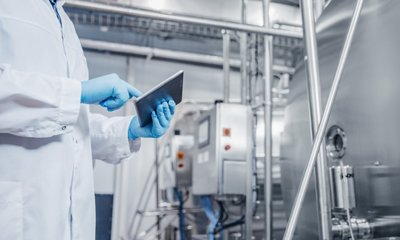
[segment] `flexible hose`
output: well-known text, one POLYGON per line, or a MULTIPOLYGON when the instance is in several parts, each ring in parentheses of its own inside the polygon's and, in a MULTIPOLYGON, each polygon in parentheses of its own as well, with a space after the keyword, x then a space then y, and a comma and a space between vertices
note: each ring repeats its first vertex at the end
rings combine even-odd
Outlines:
POLYGON ((208 234, 208 240, 215 240, 214 234, 217 224, 218 224, 219 214, 214 211, 212 202, 212 198, 210 195, 200 196, 200 202, 203 209, 206 215, 210 222, 210 223, 208 227, 208 231, 207 236, 208 234))
POLYGON ((182 194, 177 188, 174 188, 175 193, 178 199, 179 205, 179 209, 178 213, 179 217, 179 226, 180 238, 181 240, 185 240, 185 216, 183 212, 183 208, 184 202, 182 194))

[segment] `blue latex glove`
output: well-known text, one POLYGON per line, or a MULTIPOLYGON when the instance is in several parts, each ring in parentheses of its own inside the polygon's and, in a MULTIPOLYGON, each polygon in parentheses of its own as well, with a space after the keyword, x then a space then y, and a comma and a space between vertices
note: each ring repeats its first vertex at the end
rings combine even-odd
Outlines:
POLYGON ((103 107, 107 108, 108 111, 113 111, 123 106, 131 97, 137 97, 142 94, 136 89, 130 85, 126 82, 120 79, 117 74, 109 74, 87 81, 82 82, 81 99, 81 103, 90 104, 99 104, 103 107))
POLYGON ((156 107, 155 111, 153 111, 151 116, 153 121, 147 125, 141 128, 137 117, 134 117, 131 122, 128 132, 128 137, 130 140, 134 140, 140 137, 147 138, 158 138, 165 134, 169 127, 174 114, 176 105, 174 101, 170 100, 171 101, 164 101, 156 107))

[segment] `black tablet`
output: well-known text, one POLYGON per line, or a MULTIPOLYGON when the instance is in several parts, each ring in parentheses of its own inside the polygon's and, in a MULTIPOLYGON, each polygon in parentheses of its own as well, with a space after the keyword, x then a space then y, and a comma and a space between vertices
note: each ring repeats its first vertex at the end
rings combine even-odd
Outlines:
POLYGON ((184 72, 181 70, 167 79, 162 82, 149 91, 139 97, 135 101, 135 106, 140 125, 142 127, 150 123, 151 123, 151 114, 162 101, 174 100, 177 105, 182 101, 183 87, 183 80, 184 72))

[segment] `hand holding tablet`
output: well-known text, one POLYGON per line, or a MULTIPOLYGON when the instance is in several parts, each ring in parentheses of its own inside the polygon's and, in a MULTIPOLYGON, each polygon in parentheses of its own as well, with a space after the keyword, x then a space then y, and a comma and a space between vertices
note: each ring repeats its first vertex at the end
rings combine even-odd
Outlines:
POLYGON ((183 88, 183 80, 184 72, 181 70, 167 79, 162 82, 146 93, 142 95, 135 100, 135 106, 139 123, 141 127, 143 127, 152 122, 152 112, 155 111, 157 112, 157 106, 164 102, 168 102, 171 100, 173 100, 177 106, 182 100, 183 88))
POLYGON ((165 134, 169 127, 174 114, 176 105, 182 101, 183 81, 183 71, 180 71, 175 74, 135 100, 135 107, 137 112, 137 116, 133 118, 129 126, 128 135, 129 140, 134 140, 140 137, 149 138, 158 138, 165 134))

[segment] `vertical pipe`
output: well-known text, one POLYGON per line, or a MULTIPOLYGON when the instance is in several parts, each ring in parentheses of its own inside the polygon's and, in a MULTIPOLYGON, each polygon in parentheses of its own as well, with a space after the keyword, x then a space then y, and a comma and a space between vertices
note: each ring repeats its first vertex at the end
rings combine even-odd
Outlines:
POLYGON ((222 31, 223 43, 223 73, 224 87, 223 85, 224 91, 224 103, 228 103, 230 99, 230 61, 229 63, 230 57, 230 33, 227 29, 222 31))
POLYGON ((358 0, 355 10, 354 10, 350 25, 341 54, 332 85, 323 114, 318 130, 315 136, 315 140, 313 144, 309 159, 297 194, 292 209, 287 227, 284 235, 283 240, 292 240, 300 211, 303 202, 312 173, 319 150, 320 145, 323 141, 330 114, 332 109, 333 103, 337 93, 340 84, 343 71, 347 58, 358 21, 360 15, 362 10, 363 0, 358 0))
POLYGON ((126 211, 123 209, 126 208, 125 189, 126 189, 124 177, 126 175, 127 167, 128 162, 123 162, 115 167, 115 178, 113 203, 112 220, 111 239, 116 240, 120 239, 126 232, 125 223, 126 211))
MULTIPOLYGON (((247 33, 245 32, 241 32, 240 35, 240 50, 241 68, 240 66, 241 74, 241 100, 242 104, 247 104, 249 101, 248 96, 248 92, 249 86, 248 88, 247 69, 247 33)), ((247 0, 242 0, 241 2, 242 7, 241 9, 242 13, 241 20, 242 24, 246 24, 247 18, 247 0)))
MULTIPOLYGON (((272 211, 272 165, 272 81, 273 77, 272 72, 272 57, 273 52, 272 47, 272 38, 265 35, 264 38, 264 76, 265 80, 264 85, 264 99, 265 103, 264 112, 265 130, 264 149, 265 153, 264 168, 264 174, 265 178, 264 185, 264 194, 265 206, 264 221, 265 240, 273 240, 272 211)), ((263 7, 264 27, 269 28, 270 23, 269 16, 270 0, 263 0, 263 7)))
MULTIPOLYGON (((156 154, 155 159, 155 171, 156 175, 155 180, 156 190, 155 188, 156 194, 156 208, 157 210, 160 206, 159 186, 159 152, 160 148, 159 147, 159 143, 157 139, 155 139, 155 150, 156 154)), ((161 230, 160 229, 160 225, 161 219, 159 215, 158 214, 156 218, 157 226, 157 231, 161 230)), ((162 236, 158 235, 157 238, 158 240, 162 239, 160 237, 162 236)))
MULTIPOLYGON (((308 80, 307 82, 308 86, 309 104, 311 124, 311 135, 313 141, 322 116, 322 106, 319 67, 318 53, 315 26, 314 7, 313 0, 303 0, 301 3, 301 7, 303 22, 303 26, 304 42, 306 54, 306 61, 308 80)), ((319 239, 326 240, 331 240, 331 212, 328 170, 326 156, 325 143, 323 142, 320 147, 319 153, 315 169, 316 184, 317 206, 319 221, 319 239)))
POLYGON ((247 4, 248 0, 241 0, 241 23, 243 24, 247 24, 247 4))
POLYGON ((247 136, 247 148, 248 150, 246 156, 246 194, 245 217, 245 240, 251 240, 253 233, 252 229, 253 225, 253 217, 254 197, 254 189, 256 182, 254 181, 255 161, 253 149, 255 148, 254 143, 255 131, 254 126, 257 126, 253 116, 249 109, 246 128, 248 133, 247 136))
MULTIPOLYGON (((247 121, 248 137, 248 148, 246 160, 247 171, 246 178, 246 193, 245 226, 245 240, 251 240, 253 233, 252 229, 253 217, 253 191, 255 186, 255 182, 253 182, 254 173, 253 158, 253 149, 254 147, 252 141, 256 133, 252 130, 257 126, 254 123, 252 114, 249 113, 249 117, 247 121)), ((242 104, 249 104, 248 95, 249 83, 247 77, 247 32, 240 32, 240 44, 241 74, 241 100, 242 104)), ((242 10, 241 22, 246 25, 247 9, 247 0, 241 0, 242 5, 241 12, 242 10)))
POLYGON ((249 83, 247 77, 248 76, 247 71, 247 33, 240 33, 240 51, 241 65, 240 69, 241 73, 241 103, 246 105, 249 101, 248 96, 248 92, 249 86, 248 88, 249 83))

